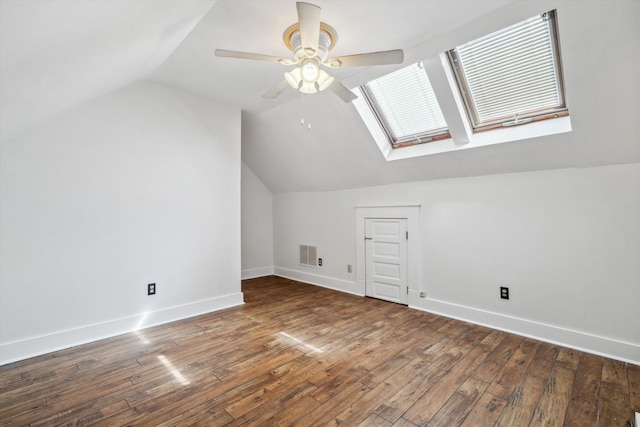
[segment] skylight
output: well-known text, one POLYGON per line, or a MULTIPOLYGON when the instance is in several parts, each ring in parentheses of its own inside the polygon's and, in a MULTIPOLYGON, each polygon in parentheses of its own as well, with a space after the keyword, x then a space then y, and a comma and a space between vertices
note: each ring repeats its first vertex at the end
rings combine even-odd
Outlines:
POLYGON ((556 10, 546 12, 436 55, 423 58, 417 63, 372 81, 359 88, 364 98, 354 100, 354 104, 386 160, 394 160, 534 138, 571 131, 571 123, 565 97, 558 33, 556 10))
POLYGON ((444 138, 449 137, 447 126, 426 73, 421 63, 417 63, 367 83, 363 88, 366 97, 389 140, 394 147, 429 142, 437 137, 444 138))
POLYGON ((563 88, 557 35, 555 12, 550 11, 450 50, 448 55, 455 73, 458 85, 474 129, 497 124, 503 125, 518 124, 532 121, 534 117, 556 117, 558 113, 566 110, 563 88))

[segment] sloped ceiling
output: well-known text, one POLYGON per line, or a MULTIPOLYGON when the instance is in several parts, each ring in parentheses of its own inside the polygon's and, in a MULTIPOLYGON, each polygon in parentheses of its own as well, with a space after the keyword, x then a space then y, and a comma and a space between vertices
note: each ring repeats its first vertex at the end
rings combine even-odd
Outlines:
MULTIPOLYGON (((322 20, 335 27, 340 37, 332 56, 399 48, 405 49, 406 65, 547 10, 557 8, 568 98, 573 127, 571 133, 386 163, 352 104, 345 104, 329 92, 303 98, 290 89, 276 100, 264 100, 261 95, 282 79, 285 68, 277 64, 214 57, 213 50, 220 48, 285 56, 289 53, 282 41, 282 31, 297 20, 294 0, 126 0, 0 0, 0 122, 3 140, 68 109, 136 81, 148 80, 199 94, 243 108, 243 160, 273 192, 331 190, 419 180, 568 167, 582 167, 640 161, 638 122, 640 91, 637 78, 640 31, 636 21, 640 14, 640 2, 633 0, 599 1, 545 0, 312 0, 322 8, 322 20), (310 131, 299 125, 301 116, 313 125, 310 131)), ((344 69, 333 72, 350 88, 398 68, 393 66, 344 69)))
MULTIPOLYGON (((640 161, 640 135, 637 117, 640 111, 640 88, 636 74, 640 62, 637 55, 628 53, 640 51, 640 26, 636 25, 640 12, 640 2, 567 1, 543 2, 506 3, 488 14, 475 13, 473 21, 465 22, 469 8, 463 7, 448 16, 459 19, 460 26, 434 33, 428 14, 424 13, 406 19, 425 33, 433 36, 413 45, 409 43, 403 45, 409 63, 437 54, 457 45, 547 10, 557 8, 568 102, 573 130, 568 133, 391 162, 385 161, 353 106, 342 103, 331 93, 306 98, 303 110, 297 99, 260 113, 247 112, 243 117, 243 160, 265 183, 273 192, 317 191, 446 178, 561 168, 587 167, 640 161), (309 132, 299 124, 302 113, 313 125, 309 132)), ((370 70, 363 70, 346 78, 350 88, 377 76, 370 70)), ((437 9, 440 2, 423 2, 437 9)))
POLYGON ((96 0, 0 0, 0 94, 1 136, 5 138, 38 124, 70 108, 147 77, 163 63, 189 34, 216 1, 212 0, 157 1, 153 0, 120 1, 96 0))

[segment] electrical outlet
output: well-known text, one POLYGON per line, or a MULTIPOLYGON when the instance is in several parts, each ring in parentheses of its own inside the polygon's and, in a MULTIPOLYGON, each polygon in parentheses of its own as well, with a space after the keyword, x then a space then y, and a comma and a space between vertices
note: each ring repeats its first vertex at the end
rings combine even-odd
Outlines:
POLYGON ((323 261, 322 258, 318 258, 318 266, 322 267, 321 266, 323 265, 323 261))
POLYGON ((156 285, 155 283, 151 283, 147 285, 148 287, 148 295, 155 295, 156 293, 156 285))
POLYGON ((500 298, 508 300, 509 298, 509 288, 507 287, 500 287, 500 298))
POLYGON ((349 264, 347 266, 347 271, 348 273, 352 273, 352 266, 353 265, 349 264))

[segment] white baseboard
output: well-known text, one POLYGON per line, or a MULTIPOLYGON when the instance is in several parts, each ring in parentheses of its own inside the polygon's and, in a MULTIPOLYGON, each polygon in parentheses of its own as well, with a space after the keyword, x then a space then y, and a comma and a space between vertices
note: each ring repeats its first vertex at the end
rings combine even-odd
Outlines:
POLYGON ((160 310, 108 321, 17 341, 0 344, 0 365, 6 364, 55 351, 123 334, 166 323, 216 311, 227 308, 244 304, 243 294, 240 292, 223 296, 167 308, 160 310))
POLYGON ((242 280, 274 275, 274 268, 272 265, 267 267, 261 267, 257 268, 245 269, 241 271, 241 278, 242 280))
MULTIPOLYGON (((546 324, 433 299, 421 298, 416 290, 410 290, 408 307, 516 334, 634 364, 640 366, 640 345, 546 324)), ((134 331, 243 304, 243 296, 241 292, 220 297, 105 322, 8 343, 0 344, 0 366, 8 363, 134 331)), ((268 267, 263 269, 245 270, 258 275, 246 277, 259 277, 274 274, 278 276, 360 296, 366 294, 359 283, 306 272, 279 267, 268 267)))
POLYGON ((364 288, 361 288, 356 281, 349 281, 307 272, 298 270, 289 269, 281 267, 274 267, 274 274, 281 277, 290 279, 323 287, 348 293, 360 296, 364 296, 365 292, 364 288))
MULTIPOLYGON (((425 311, 491 328, 590 353, 633 364, 640 365, 640 345, 622 341, 561 327, 492 312, 433 299, 420 298, 418 291, 409 289, 409 308, 425 311)), ((274 267, 274 275, 361 296, 365 296, 364 281, 360 280, 352 282, 307 272, 279 267, 274 267)))
POLYGON ((640 345, 613 339, 557 326, 487 311, 471 307, 451 303, 444 301, 426 298, 420 298, 418 292, 414 290, 409 290, 409 307, 420 310, 512 333, 602 356, 633 364, 640 365, 640 345))

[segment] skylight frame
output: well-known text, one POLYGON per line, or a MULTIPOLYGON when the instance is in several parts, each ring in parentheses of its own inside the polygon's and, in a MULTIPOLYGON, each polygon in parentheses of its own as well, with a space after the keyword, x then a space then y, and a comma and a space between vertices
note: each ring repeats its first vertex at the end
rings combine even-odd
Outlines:
POLYGON ((360 87, 363 97, 386 137, 392 148, 398 148, 410 146, 451 138, 446 122, 445 118, 441 111, 427 75, 420 61, 405 67, 398 71, 404 70, 417 65, 424 73, 424 78, 429 86, 432 95, 438 108, 438 112, 441 116, 445 126, 441 127, 426 129, 424 131, 406 135, 396 136, 393 131, 393 127, 390 123, 388 118, 369 85, 392 74, 387 75, 375 80, 368 82, 360 87))
POLYGON ((565 89, 558 31, 557 15, 555 9, 518 23, 450 50, 446 54, 455 78, 458 91, 463 101, 468 118, 474 132, 476 132, 559 117, 568 116, 568 110, 566 100, 565 89), (473 97, 469 82, 458 53, 459 48, 490 39, 518 29, 540 18, 546 23, 549 30, 549 35, 552 59, 559 102, 552 106, 547 106, 514 112, 486 120, 481 120, 476 105, 476 101, 473 97))

